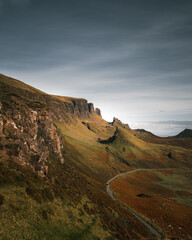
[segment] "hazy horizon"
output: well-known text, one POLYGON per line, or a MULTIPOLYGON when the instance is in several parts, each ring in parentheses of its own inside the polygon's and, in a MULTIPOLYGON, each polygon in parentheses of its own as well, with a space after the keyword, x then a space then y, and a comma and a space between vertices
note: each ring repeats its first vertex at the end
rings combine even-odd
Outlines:
POLYGON ((181 132, 186 129, 191 129, 192 131, 192 121, 165 121, 147 122, 141 122, 137 121, 139 122, 130 122, 129 125, 132 129, 144 129, 160 137, 176 136, 177 135, 181 132))
POLYGON ((179 123, 186 121, 192 122, 192 17, 191 13, 192 7, 192 1, 188 0, 148 0, 144 1, 138 0, 101 0, 93 1, 84 0, 80 1, 74 0, 39 1, 35 0, 0 0, 0 29, 1 33, 0 44, 1 57, 0 62, 0 69, 1 73, 20 80, 48 93, 58 95, 85 98, 101 109, 103 117, 108 121, 112 121, 113 117, 117 117, 123 122, 134 125, 140 124, 139 129, 145 127, 150 131, 161 136, 165 134, 165 129, 170 130, 167 135, 177 134, 187 126, 179 123), (178 126, 171 124, 166 125, 160 124, 158 128, 151 123, 162 121, 166 122, 171 120, 177 121, 178 126))

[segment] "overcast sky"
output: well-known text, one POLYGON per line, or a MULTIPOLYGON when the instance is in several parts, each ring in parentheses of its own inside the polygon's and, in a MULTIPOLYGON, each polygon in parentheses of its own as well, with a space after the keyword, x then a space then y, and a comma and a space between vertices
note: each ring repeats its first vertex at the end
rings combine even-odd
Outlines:
POLYGON ((0 0, 0 73, 17 78, 46 92, 59 95, 78 97, 84 97, 101 109, 103 117, 110 122, 114 115, 126 123, 142 121, 165 121, 169 120, 182 121, 192 121, 192 0, 186 0, 53 0, 0 0))

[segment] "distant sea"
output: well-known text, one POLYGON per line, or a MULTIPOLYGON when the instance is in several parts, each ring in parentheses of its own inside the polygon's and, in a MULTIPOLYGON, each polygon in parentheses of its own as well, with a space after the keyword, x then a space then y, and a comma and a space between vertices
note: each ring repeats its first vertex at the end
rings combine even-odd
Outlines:
POLYGON ((144 129, 151 132, 156 135, 161 137, 174 136, 178 134, 185 129, 192 129, 192 121, 174 121, 170 120, 172 121, 165 121, 151 122, 143 121, 129 122, 129 126, 133 129, 144 129))

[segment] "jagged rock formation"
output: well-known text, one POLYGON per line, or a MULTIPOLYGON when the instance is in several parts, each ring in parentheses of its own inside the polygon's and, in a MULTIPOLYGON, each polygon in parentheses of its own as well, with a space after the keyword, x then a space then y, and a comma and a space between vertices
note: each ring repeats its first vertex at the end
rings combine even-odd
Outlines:
POLYGON ((94 107, 93 103, 88 103, 88 108, 90 113, 94 113, 95 111, 94 112, 94 107))
POLYGON ((101 116, 101 112, 100 109, 96 108, 95 110, 94 107, 93 103, 88 103, 88 108, 90 113, 92 114, 96 114, 100 116, 101 116))
MULTIPOLYGON (((62 136, 55 126, 54 121, 70 122, 72 117, 74 119, 81 118, 89 118, 90 114, 96 114, 93 104, 89 103, 84 99, 79 99, 55 96, 48 95, 17 80, 0 75, 0 86, 1 92, 0 99, 0 156, 12 158, 21 164, 30 167, 41 176, 44 177, 48 174, 47 160, 51 157, 58 159, 62 164, 64 161, 62 154, 63 145, 62 136)), ((100 109, 96 111, 100 114, 100 109)))
POLYGON ((15 108, 9 105, 1 104, 0 105, 0 117, 1 121, 0 133, 2 150, 5 156, 8 155, 17 160, 20 164, 28 166, 32 168, 42 177, 47 175, 48 169, 46 163, 51 154, 63 163, 64 161, 61 151, 63 146, 62 139, 53 123, 53 119, 49 111, 42 109, 33 109, 28 107, 24 105, 21 105, 20 108, 15 108))
POLYGON ((99 108, 96 108, 95 111, 97 115, 101 116, 101 112, 99 108))

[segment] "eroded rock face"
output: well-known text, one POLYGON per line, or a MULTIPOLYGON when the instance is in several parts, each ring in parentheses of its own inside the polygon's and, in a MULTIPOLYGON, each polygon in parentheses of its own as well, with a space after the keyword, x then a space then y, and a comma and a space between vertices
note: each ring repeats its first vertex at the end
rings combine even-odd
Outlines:
POLYGON ((99 108, 94 109, 94 107, 93 103, 88 103, 88 108, 90 113, 92 114, 96 114, 100 116, 101 116, 101 112, 99 108))
POLYGON ((3 131, 3 119, 1 115, 0 116, 0 137, 3 137, 4 136, 3 131))
POLYGON ((93 104, 89 104, 86 99, 70 98, 59 98, 40 92, 36 89, 24 85, 18 88, 10 84, 6 85, 6 76, 1 85, 6 91, 1 91, 5 95, 0 95, 0 158, 6 160, 13 160, 31 168, 40 176, 45 177, 48 173, 48 166, 47 161, 51 158, 58 159, 62 164, 64 161, 62 154, 63 143, 62 136, 54 124, 54 121, 60 121, 64 123, 70 123, 78 118, 83 119, 89 118, 93 114, 97 113, 99 115, 100 111, 94 109, 93 104))
POLYGON ((63 102, 56 99, 53 100, 53 98, 50 99, 50 96, 46 96, 47 100, 48 103, 52 113, 55 117, 61 121, 68 122, 70 121, 66 114, 69 114, 76 118, 89 118, 90 114, 94 114, 95 112, 94 107, 92 103, 88 103, 86 99, 74 99, 70 102, 63 102))
POLYGON ((89 111, 91 114, 95 113, 94 107, 93 103, 88 103, 88 107, 89 111))
POLYGON ((99 108, 96 108, 95 111, 97 115, 101 116, 101 112, 99 108))
POLYGON ((37 110, 28 107, 24 104, 19 106, 9 106, 0 104, 0 130, 1 144, 4 150, 4 154, 7 154, 11 158, 18 161, 20 164, 31 167, 39 175, 43 177, 47 175, 48 171, 47 160, 52 156, 53 156, 63 163, 64 161, 61 150, 63 146, 62 139, 53 123, 53 118, 51 114, 48 110, 41 109, 37 110))

